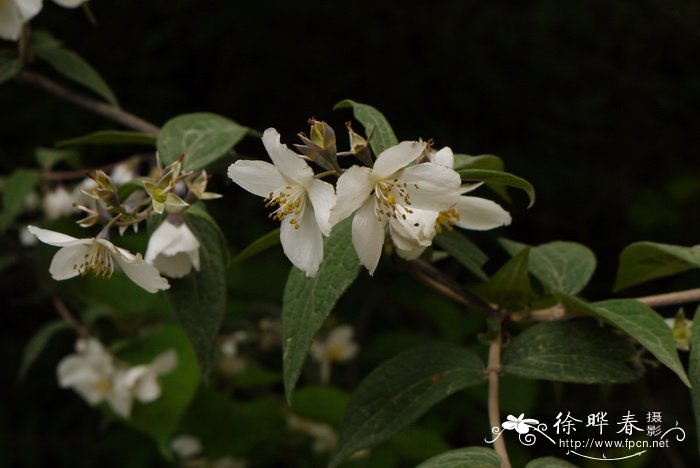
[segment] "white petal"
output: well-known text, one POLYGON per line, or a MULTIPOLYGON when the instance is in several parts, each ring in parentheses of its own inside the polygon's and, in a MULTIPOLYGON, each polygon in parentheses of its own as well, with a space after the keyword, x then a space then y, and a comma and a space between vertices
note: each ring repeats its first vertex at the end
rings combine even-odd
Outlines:
POLYGON ((323 257, 323 243, 321 231, 317 223, 313 208, 310 204, 306 204, 297 220, 297 225, 290 224, 288 219, 281 222, 281 230, 280 239, 285 254, 295 266, 305 272, 307 277, 312 277, 316 275, 323 257), (298 225, 298 229, 294 227, 298 225))
POLYGON ((6 0, 5 3, 10 3, 15 2, 17 6, 21 15, 25 22, 29 20, 37 14, 38 14, 42 7, 42 0, 6 0))
POLYGON ((128 418, 130 415, 133 402, 133 396, 131 392, 131 388, 125 387, 123 383, 119 381, 117 376, 113 381, 113 391, 107 395, 107 400, 111 408, 116 414, 124 418, 128 418))
POLYGON ((261 161, 250 161, 240 160, 231 165, 228 170, 228 176, 237 184, 249 192, 262 197, 266 197, 276 190, 288 184, 275 166, 267 162, 261 161))
POLYGON ((61 6, 68 8, 75 8, 86 2, 88 0, 52 0, 56 3, 61 6))
POLYGON ((379 179, 388 178, 401 169, 418 159, 425 149, 426 145, 424 142, 404 141, 385 150, 377 157, 372 170, 373 175, 379 179))
POLYGON ((453 168, 454 164, 454 156, 453 152, 450 147, 444 147, 432 156, 431 161, 435 163, 449 168, 453 168))
POLYGON ((299 154, 295 153, 280 142, 280 134, 273 128, 269 128, 265 130, 262 139, 263 143, 271 159, 284 178, 289 182, 301 184, 305 186, 312 180, 314 174, 312 170, 299 154))
POLYGON ((507 421, 502 423, 502 427, 507 430, 511 430, 515 428, 517 424, 516 422, 507 421))
POLYGON ((365 266, 368 270, 370 275, 373 275, 380 258, 384 241, 384 222, 377 219, 375 212, 375 199, 369 198, 356 213, 352 223, 352 242, 361 264, 365 266))
POLYGON ((479 183, 465 184, 460 187, 460 194, 463 195, 467 193, 471 192, 475 190, 484 184, 484 182, 477 182, 479 183))
POLYGON ((16 4, 11 0, 5 0, 4 3, 0 3, 0 38, 15 41, 19 38, 24 21, 16 4))
POLYGON ((61 360, 57 368, 57 375, 60 386, 64 388, 72 386, 78 383, 91 382, 97 381, 99 377, 95 370, 86 361, 84 357, 77 355, 69 355, 61 360))
POLYGON ((190 256, 186 253, 181 253, 173 256, 161 255, 151 262, 161 274, 171 278, 181 278, 187 275, 191 272, 193 264, 190 256))
POLYGON ((426 248, 427 247, 420 247, 415 249, 409 250, 403 250, 399 248, 396 249, 397 254, 402 258, 406 260, 414 260, 418 258, 422 255, 426 248))
POLYGON ((431 245, 433 239, 436 233, 435 228, 435 224, 439 213, 436 211, 414 208, 412 213, 406 213, 406 220, 401 217, 390 219, 390 235, 396 247, 402 250, 411 251, 431 245))
POLYGON ((328 236, 331 230, 331 225, 329 221, 331 209, 336 203, 336 196, 335 191, 332 185, 326 182, 319 180, 313 180, 307 188, 308 197, 313 207, 317 223, 320 228, 323 235, 328 236))
POLYGON ((178 233, 176 227, 171 223, 166 220, 158 226, 158 228, 150 236, 145 256, 145 261, 152 264, 154 259, 172 244, 176 243, 178 233))
POLYGON ((455 207, 461 217, 456 223, 458 227, 475 230, 487 230, 506 225, 511 223, 511 215, 499 205, 493 201, 477 197, 463 196, 459 198, 455 207))
POLYGON ((169 350, 157 356, 151 365, 152 370, 158 375, 164 375, 172 371, 176 368, 178 361, 177 353, 173 350, 169 350))
POLYGON ((49 270, 54 280, 60 281, 75 277, 80 274, 79 266, 84 263, 86 254, 90 251, 90 245, 82 244, 66 246, 60 249, 53 257, 49 270))
POLYGON ((161 277, 156 267, 143 261, 139 254, 132 261, 125 257, 121 253, 114 256, 117 262, 127 276, 135 283, 147 291, 153 293, 159 290, 165 290, 171 287, 165 278, 161 277))
POLYGON ((201 441, 196 437, 184 434, 176 437, 171 441, 170 446, 171 450, 181 459, 189 459, 201 453, 203 449, 201 441))
POLYGON ((369 168, 358 166, 353 166, 339 177, 337 184, 337 197, 335 206, 331 209, 330 224, 334 225, 349 216, 355 211, 360 208, 370 195, 374 187, 374 183, 372 179, 372 172, 369 168))
POLYGON ((461 181, 459 174, 450 168, 433 163, 424 163, 405 168, 400 179, 408 185, 406 187, 413 207, 440 211, 452 207, 458 200, 461 181))
POLYGON ((144 403, 151 402, 159 398, 161 394, 161 389, 158 381, 154 373, 147 373, 139 380, 134 388, 134 395, 136 399, 144 403))
POLYGON ((88 244, 92 243, 91 239, 79 239, 57 232, 36 227, 31 225, 26 228, 41 241, 50 245, 61 247, 78 244, 79 243, 88 244))

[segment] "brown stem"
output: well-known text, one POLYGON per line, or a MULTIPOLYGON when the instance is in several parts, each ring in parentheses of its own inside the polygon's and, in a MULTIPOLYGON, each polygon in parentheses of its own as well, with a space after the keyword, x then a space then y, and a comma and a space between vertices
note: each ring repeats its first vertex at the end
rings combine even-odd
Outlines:
MULTIPOLYGON (((499 378, 501 362, 501 358, 502 338, 501 329, 499 324, 497 333, 490 342, 488 358, 488 408, 490 427, 496 428, 500 427, 501 423, 499 404, 499 378)), ((509 468, 511 467, 504 439, 503 437, 498 437, 494 443, 494 448, 501 459, 502 463, 502 468, 509 468)))
POLYGON ((27 70, 23 70, 14 77, 18 81, 39 88, 67 101, 120 124, 131 129, 151 135, 157 135, 159 132, 159 128, 151 123, 123 110, 101 101, 82 95, 63 86, 40 74, 27 70))
POLYGON ((79 322, 73 315, 63 301, 54 295, 53 300, 53 304, 56 310, 63 320, 75 329, 78 334, 82 337, 89 337, 89 332, 86 327, 79 322))

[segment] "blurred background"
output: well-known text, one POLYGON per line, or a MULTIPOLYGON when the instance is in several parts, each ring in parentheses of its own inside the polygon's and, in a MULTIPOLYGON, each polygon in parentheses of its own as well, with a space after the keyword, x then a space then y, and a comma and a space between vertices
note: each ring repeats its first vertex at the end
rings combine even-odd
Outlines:
MULTIPOLYGON (((400 139, 430 138, 463 154, 496 154, 505 160, 506 170, 529 180, 537 190, 537 203, 527 211, 525 197, 514 193, 512 227, 471 237, 494 258, 486 267, 493 272, 505 257, 494 240, 501 235, 534 245, 561 238, 586 244, 597 254, 599 268, 584 295, 591 299, 610 298, 619 252, 632 241, 645 240, 683 245, 696 245, 700 227, 695 220, 700 204, 700 35, 700 5, 693 0, 580 0, 397 2, 374 1, 135 1, 110 2, 94 0, 89 3, 98 24, 94 27, 82 12, 63 9, 48 1, 31 27, 47 30, 91 63, 111 85, 124 108, 160 126, 177 114, 201 111, 217 113, 259 130, 275 126, 289 145, 311 116, 335 126, 341 149, 348 145, 341 125, 351 117, 347 111, 332 111, 334 103, 346 98, 373 105, 385 114, 400 139)), ((56 291, 41 261, 36 270, 22 261, 32 254, 18 246, 15 231, 2 236, 3 250, 17 252, 17 261, 3 268, 0 284, 3 301, 0 378, 0 466, 168 466, 150 439, 120 424, 107 423, 72 392, 57 389, 54 365, 73 347, 70 333, 53 341, 22 384, 16 379, 21 350, 34 331, 54 314, 46 291, 56 291)), ((338 375, 336 384, 347 391, 374 367, 409 344, 432 338, 471 344, 484 324, 385 266, 374 283, 363 274, 350 296, 342 300, 335 320, 356 326, 361 356, 338 375)), ((558 401, 557 410, 661 411, 689 430, 686 442, 622 466, 692 466, 698 452, 687 390, 666 370, 651 370, 644 382, 608 388, 505 381, 504 411, 552 420, 550 401, 558 401)), ((50 147, 59 140, 117 126, 33 89, 11 81, 0 86, 0 173, 7 174, 19 166, 33 166, 35 146, 50 147)), ((395 465, 380 463, 376 466, 410 466, 445 448, 482 444, 486 422, 483 387, 449 398, 420 422, 418 433, 393 443, 395 465)), ((231 304, 227 327, 276 317, 288 265, 277 250, 230 273, 231 304)), ((211 183, 225 198, 210 205, 236 251, 275 226, 267 222, 262 204, 225 181, 223 166, 211 183)), ((260 437, 240 451, 256 466, 321 466, 323 461, 286 446, 283 422, 271 417, 262 421, 262 433, 280 433, 270 439, 260 437)), ((627 296, 697 286, 700 276, 691 274, 623 292, 627 296)), ((128 157, 121 148, 91 148, 80 155, 86 168, 128 157)), ((267 391, 254 387, 234 390, 241 401, 264 400, 267 391)), ((261 143, 250 138, 237 148, 243 154, 261 158, 261 143)), ((280 370, 280 353, 258 356, 273 371, 280 370)), ((534 454, 513 443, 514 467, 534 454)))

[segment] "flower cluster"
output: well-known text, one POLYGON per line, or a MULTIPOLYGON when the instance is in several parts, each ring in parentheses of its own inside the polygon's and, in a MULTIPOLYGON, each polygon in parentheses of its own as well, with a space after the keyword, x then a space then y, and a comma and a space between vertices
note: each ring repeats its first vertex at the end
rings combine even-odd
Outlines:
POLYGON ((98 225, 102 226, 98 236, 80 239, 34 226, 28 226, 28 231, 41 241, 61 248, 51 261, 50 272, 55 280, 63 280, 93 272, 97 277, 109 278, 117 265, 135 284, 152 293, 169 288, 169 283, 162 275, 172 278, 180 278, 200 268, 199 241, 185 222, 184 213, 194 201, 218 198, 218 194, 206 192, 208 177, 206 171, 182 171, 182 158, 166 166, 157 163, 149 177, 137 177, 138 160, 116 166, 110 175, 99 169, 70 192, 62 186, 49 192, 45 198, 45 213, 50 220, 80 210, 85 216, 77 222, 81 227, 88 228, 98 225), (143 221, 162 215, 162 220, 151 236, 144 256, 116 246, 109 239, 114 228, 122 235, 130 228, 136 232, 143 221))
POLYGON ((335 134, 327 124, 311 119, 311 137, 301 134, 303 145, 296 145, 302 154, 296 153, 280 142, 280 134, 273 128, 265 130, 262 141, 273 164, 261 161, 238 161, 229 167, 228 176, 247 191, 264 198, 267 206, 273 209, 270 217, 281 222, 281 242, 285 253, 292 263, 311 277, 315 276, 323 258, 323 236, 328 236, 333 226, 352 215, 352 243, 362 264, 373 274, 378 264, 387 232, 398 254, 407 259, 417 258, 431 243, 436 234, 444 229, 452 230, 454 226, 471 229, 486 230, 511 223, 510 215, 496 203, 485 199, 464 195, 480 185, 462 186, 459 174, 453 168, 454 156, 449 146, 435 152, 428 143, 421 141, 404 141, 381 152, 373 162, 367 141, 349 127, 351 151, 337 153, 335 134), (354 155, 361 164, 342 170, 337 157, 354 155), (339 176, 335 187, 319 179, 327 175, 339 176), (318 164, 325 172, 315 175, 308 161, 318 164))
POLYGON ((173 371, 177 364, 177 355, 172 349, 156 357, 152 363, 147 365, 128 366, 118 362, 103 346, 99 341, 93 338, 78 339, 75 354, 71 354, 60 361, 57 371, 60 386, 64 388, 72 388, 84 398, 91 406, 106 401, 115 413, 125 418, 130 416, 134 400, 144 403, 152 402, 161 396, 161 388, 157 377, 173 371))

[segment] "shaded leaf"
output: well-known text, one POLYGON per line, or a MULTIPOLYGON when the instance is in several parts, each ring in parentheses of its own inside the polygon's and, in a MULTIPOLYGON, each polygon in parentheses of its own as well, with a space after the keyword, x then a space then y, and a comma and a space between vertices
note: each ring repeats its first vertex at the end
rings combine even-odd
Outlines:
POLYGON ((54 69, 68 78, 90 89, 102 97, 113 106, 119 107, 116 97, 107 84, 95 69, 81 57, 77 54, 65 48, 46 31, 36 31, 31 35, 32 44, 32 48, 36 56, 50 64, 54 69))
POLYGON ((529 378, 578 383, 615 383, 631 381, 639 377, 640 373, 627 364, 635 354, 635 349, 625 338, 588 320, 570 320, 568 321, 546 322, 535 325, 525 330, 513 340, 503 353, 502 370, 507 373, 529 378))
POLYGON ((71 328, 67 323, 61 320, 57 320, 48 323, 43 326, 33 335, 24 348, 18 376, 18 380, 23 380, 28 371, 56 333, 71 328))
POLYGON ((40 173, 34 170, 19 168, 10 174, 4 181, 2 199, 3 197, 3 208, 0 214, 0 232, 5 231, 14 220, 17 215, 22 211, 23 200, 35 187, 38 183, 41 177, 40 173))
POLYGON ((489 258, 479 248, 464 235, 456 231, 444 232, 438 235, 434 239, 434 243, 447 252, 478 278, 483 280, 487 280, 487 275, 483 272, 482 267, 489 258))
POLYGON ((686 247, 649 242, 636 242, 626 247, 620 255, 620 264, 614 289, 616 291, 651 280, 677 274, 696 268, 700 268, 700 246, 686 247))
POLYGON ((77 151, 70 149, 62 149, 44 148, 40 147, 35 149, 35 158, 44 171, 49 171, 56 164, 67 159, 71 159, 77 157, 77 151))
POLYGON ((580 299, 572 297, 561 297, 567 311, 588 313, 606 321, 628 334, 636 340, 662 363, 671 369, 686 385, 690 386, 688 378, 678 356, 672 331, 661 316, 648 306, 634 300, 609 300, 590 304, 580 299))
POLYGON ((351 241, 351 219, 336 224, 330 237, 325 240, 324 251, 324 259, 315 278, 307 278, 301 270, 294 268, 290 271, 284 291, 282 316, 283 336, 283 360, 285 393, 289 401, 302 369, 314 336, 339 299, 356 278, 360 269, 359 262, 351 241))
POLYGON ((157 139, 157 149, 162 162, 166 164, 172 163, 184 154, 183 169, 188 170, 203 169, 223 156, 228 152, 248 133, 249 129, 231 120, 212 113, 193 113, 177 116, 165 123, 157 139))
POLYGON ((485 368, 480 358, 469 350, 454 345, 432 344, 403 352, 376 368, 361 382, 351 398, 345 415, 337 448, 329 465, 335 466, 357 451, 374 446, 387 440, 414 422, 434 405, 455 392, 469 386, 478 384, 486 378, 485 368))
POLYGON ((461 468, 465 467, 482 468, 501 468, 501 460, 497 453, 491 449, 483 447, 468 447, 449 451, 431 458, 420 464, 415 468, 461 468))
MULTIPOLYGON (((592 251, 587 247, 578 243, 562 241, 555 241, 534 247, 530 247, 529 270, 551 292, 561 292, 567 294, 575 294, 582 290, 591 278, 596 266, 596 258, 592 251)), ((515 255, 528 245, 502 239, 501 244, 511 255, 515 255)))
POLYGON ((227 253, 225 242, 217 224, 202 210, 198 209, 198 205, 194 205, 186 211, 186 223, 200 242, 200 272, 193 271, 183 278, 170 280, 171 287, 165 293, 174 315, 187 333, 197 355, 203 375, 207 375, 211 365, 213 346, 225 313, 227 296, 225 270, 227 253))
MULTIPOLYGON (((696 427, 700 427, 700 307, 698 307, 692 320, 690 342, 689 370, 688 371, 691 384, 691 399, 695 417, 696 427)), ((700 431, 696 431, 698 440, 700 450, 700 431)))
POLYGON ((488 185, 517 188, 523 190, 529 197, 529 208, 535 203, 535 192, 533 186, 526 180, 510 173, 493 170, 481 169, 462 169, 457 171, 460 175, 463 181, 472 182, 484 182, 488 185))
POLYGON ((58 147, 88 145, 145 145, 154 146, 156 142, 156 137, 145 133, 133 131, 107 130, 95 132, 82 136, 60 141, 55 144, 58 147))
POLYGON ((338 103, 334 106, 334 110, 346 108, 352 108, 355 119, 363 125, 365 130, 365 135, 370 138, 369 143, 375 155, 379 155, 384 150, 399 143, 390 125, 384 115, 375 108, 369 105, 356 102, 352 100, 347 99, 338 103))
POLYGON ((544 457, 533 460, 527 464, 525 468, 578 468, 573 464, 555 457, 544 457))
POLYGON ((239 264, 280 243, 280 229, 278 228, 260 237, 247 246, 230 261, 229 268, 239 264))
POLYGON ((455 170, 466 169, 483 169, 497 171, 504 171, 504 163, 500 157, 493 155, 477 155, 475 156, 463 154, 454 154, 454 162, 453 167, 455 170))
POLYGON ((340 426, 349 401, 350 397, 346 392, 332 387, 324 386, 315 386, 302 388, 297 390, 292 397, 291 402, 291 407, 294 412, 304 418, 330 424, 337 427, 340 426))
POLYGON ((513 310, 519 310, 534 297, 531 285, 528 271, 530 248, 526 247, 514 256, 489 279, 487 283, 475 287, 475 291, 489 301, 498 305, 498 306, 513 310))
POLYGON ((17 56, 14 50, 0 50, 0 84, 14 77, 22 68, 22 61, 17 56))

